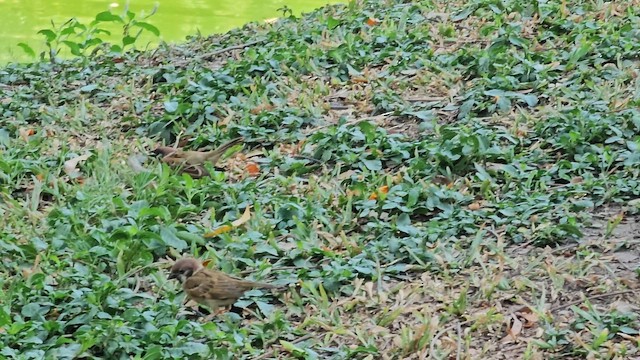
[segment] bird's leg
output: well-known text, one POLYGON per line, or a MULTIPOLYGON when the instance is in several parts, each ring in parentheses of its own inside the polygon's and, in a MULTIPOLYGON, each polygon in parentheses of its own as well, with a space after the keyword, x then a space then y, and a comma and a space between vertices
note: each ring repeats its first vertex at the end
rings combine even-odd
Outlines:
POLYGON ((211 312, 210 314, 205 316, 202 320, 202 322, 209 322, 213 320, 216 317, 225 312, 226 312, 226 309, 223 307, 218 307, 214 308, 211 308, 211 312))

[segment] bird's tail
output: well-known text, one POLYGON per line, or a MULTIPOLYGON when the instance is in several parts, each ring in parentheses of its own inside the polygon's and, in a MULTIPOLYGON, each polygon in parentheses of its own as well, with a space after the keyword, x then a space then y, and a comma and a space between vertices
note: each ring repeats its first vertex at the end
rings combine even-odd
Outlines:
POLYGON ((281 285, 268 284, 270 283, 253 282, 252 285, 253 288, 266 289, 280 289, 285 287, 281 285))
POLYGON ((228 150, 232 147, 244 141, 244 137, 237 137, 221 145, 217 148, 209 152, 207 158, 211 161, 216 161, 228 150))

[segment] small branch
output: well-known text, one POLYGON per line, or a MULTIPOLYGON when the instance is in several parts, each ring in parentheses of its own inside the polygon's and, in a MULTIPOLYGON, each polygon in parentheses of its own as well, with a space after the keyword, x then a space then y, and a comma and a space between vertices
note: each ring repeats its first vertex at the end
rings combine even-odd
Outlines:
POLYGON ((460 360, 461 359, 462 345, 462 331, 460 323, 457 323, 456 326, 458 336, 457 343, 457 349, 456 360, 460 360))
POLYGON ((446 99, 445 97, 425 97, 421 98, 408 98, 402 99, 408 102, 435 102, 442 101, 446 99))
MULTIPOLYGON (((434 353, 435 351, 435 344, 438 339, 444 334, 449 331, 455 329, 460 329, 459 332, 461 331, 461 326, 464 325, 468 324, 472 321, 469 320, 462 322, 457 322, 454 325, 447 327, 435 335, 431 341, 430 346, 429 356, 434 359, 436 359, 436 357, 434 353)), ((458 344, 459 348, 461 345, 459 342, 458 344)))

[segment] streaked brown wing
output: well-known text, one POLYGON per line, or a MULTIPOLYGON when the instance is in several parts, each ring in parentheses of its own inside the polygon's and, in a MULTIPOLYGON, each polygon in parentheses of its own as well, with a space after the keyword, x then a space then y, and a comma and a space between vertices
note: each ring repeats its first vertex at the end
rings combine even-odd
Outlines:
POLYGON ((205 299, 226 300, 231 299, 235 300, 241 296, 248 288, 242 284, 242 282, 226 276, 224 274, 212 271, 208 269, 202 269, 187 279, 183 285, 185 290, 190 296, 205 299))
POLYGON ((183 284, 183 288, 188 295, 193 298, 206 298, 210 297, 209 294, 213 292, 215 284, 207 277, 200 271, 191 276, 185 280, 183 284))

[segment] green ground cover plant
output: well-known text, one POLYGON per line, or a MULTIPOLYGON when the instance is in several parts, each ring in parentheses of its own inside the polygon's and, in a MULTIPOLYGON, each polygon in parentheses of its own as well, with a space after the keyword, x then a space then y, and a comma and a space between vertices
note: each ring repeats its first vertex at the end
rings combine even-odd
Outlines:
POLYGON ((219 36, 193 37, 182 45, 163 45, 152 51, 78 53, 76 59, 7 65, 0 72, 0 358, 14 359, 271 359, 503 359, 626 359, 640 356, 638 210, 640 161, 639 2, 478 0, 470 1, 414 1, 371 0, 326 7, 298 18, 283 10, 284 17, 272 23, 253 23, 219 36), (168 280, 168 266, 183 254, 212 260, 210 266, 235 275, 287 286, 283 293, 249 290, 233 310, 204 323, 184 297, 178 283, 168 280), (207 167, 212 176, 195 179, 148 155, 159 144, 176 144, 189 149, 211 148, 241 135, 245 145, 217 168, 207 167))

